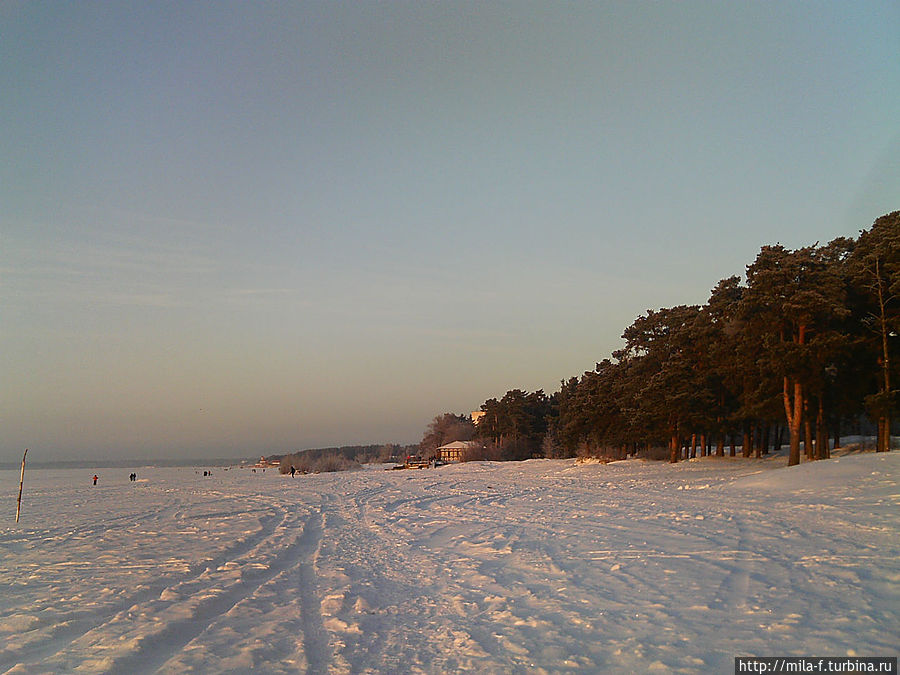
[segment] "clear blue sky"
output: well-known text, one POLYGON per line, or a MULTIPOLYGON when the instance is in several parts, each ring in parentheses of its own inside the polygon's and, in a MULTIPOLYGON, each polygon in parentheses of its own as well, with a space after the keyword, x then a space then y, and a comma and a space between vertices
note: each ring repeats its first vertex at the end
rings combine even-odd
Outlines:
POLYGON ((469 411, 512 388, 554 390, 619 347, 622 330, 647 308, 704 302, 718 279, 743 272, 762 244, 806 245, 857 232, 900 204, 900 3, 888 2, 392 2, 172 3, 36 2, 0 0, 0 461, 16 461, 27 446, 37 459, 246 455, 367 442, 417 442, 434 414, 469 411))

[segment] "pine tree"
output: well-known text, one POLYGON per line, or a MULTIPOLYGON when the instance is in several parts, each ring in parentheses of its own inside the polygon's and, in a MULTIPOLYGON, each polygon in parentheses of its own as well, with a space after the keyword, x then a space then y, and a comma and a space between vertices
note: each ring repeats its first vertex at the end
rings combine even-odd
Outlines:
POLYGON ((876 220, 871 229, 861 233, 850 261, 850 267, 854 286, 863 302, 864 320, 869 327, 877 345, 874 349, 880 369, 880 384, 878 393, 868 397, 867 402, 869 408, 878 421, 877 451, 886 451, 890 449, 891 414, 896 404, 896 392, 892 387, 894 363, 892 356, 900 327, 900 211, 895 211, 876 220))
MULTIPOLYGON (((800 443, 805 411, 817 364, 815 356, 820 345, 810 342, 825 335, 833 321, 847 313, 843 287, 840 277, 814 246, 791 251, 779 246, 762 247, 756 261, 747 268, 748 290, 744 297, 746 314, 763 322, 763 342, 768 362, 782 376, 782 398, 791 444, 789 466, 800 462, 800 443)), ((807 433, 806 451, 811 451, 807 433)))

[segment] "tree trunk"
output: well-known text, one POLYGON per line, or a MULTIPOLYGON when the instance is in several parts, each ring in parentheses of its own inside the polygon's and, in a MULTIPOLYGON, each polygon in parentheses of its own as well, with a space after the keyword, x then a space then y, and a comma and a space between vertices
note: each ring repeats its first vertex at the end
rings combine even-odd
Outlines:
POLYGON ((800 461, 801 426, 803 409, 803 387, 799 381, 791 382, 786 375, 783 380, 783 398, 787 423, 790 439, 789 466, 799 465, 800 461))
POLYGON ((886 300, 884 296, 884 290, 880 274, 880 260, 876 256, 875 263, 875 268, 880 314, 880 327, 882 346, 883 392, 886 398, 879 422, 879 433, 876 452, 890 452, 890 435, 891 427, 889 398, 891 393, 890 372, 890 353, 888 347, 888 329, 886 315, 886 300))
POLYGON ((804 439, 804 448, 807 459, 811 460, 815 459, 815 450, 813 444, 813 440, 812 425, 808 415, 806 415, 803 423, 804 439))
POLYGON ((876 448, 876 452, 886 452, 890 450, 890 430, 891 424, 890 415, 884 414, 878 418, 878 434, 876 448))
POLYGON ((816 455, 817 459, 828 459, 830 455, 828 443, 828 436, 825 424, 825 416, 823 398, 821 395, 819 398, 816 422, 816 455))
POLYGON ((746 458, 746 457, 750 457, 752 449, 752 442, 751 427, 749 422, 745 422, 744 427, 743 437, 742 456, 746 458))
POLYGON ((721 432, 717 437, 716 456, 719 457, 725 457, 724 447, 725 449, 725 433, 721 432))
POLYGON ((677 463, 680 458, 680 441, 678 433, 676 428, 672 433, 670 441, 670 463, 677 463))
POLYGON ((692 433, 691 438, 691 442, 690 459, 693 459, 697 457, 697 447, 698 437, 696 433, 692 433))
POLYGON ((876 452, 885 452, 889 450, 890 446, 889 440, 890 422, 888 416, 883 415, 878 418, 877 431, 876 452))
MULTIPOLYGON (((783 392, 784 404, 790 436, 790 443, 789 466, 800 464, 800 439, 802 422, 805 405, 803 386, 800 380, 795 380, 791 383, 789 377, 785 374, 783 384, 783 392), (793 401, 791 395, 791 389, 793 389, 793 401)), ((801 345, 805 344, 806 325, 800 324, 797 329, 797 333, 794 339, 795 344, 801 345)))
POLYGON ((735 438, 734 434, 731 434, 730 439, 730 454, 731 458, 736 456, 736 451, 735 438))

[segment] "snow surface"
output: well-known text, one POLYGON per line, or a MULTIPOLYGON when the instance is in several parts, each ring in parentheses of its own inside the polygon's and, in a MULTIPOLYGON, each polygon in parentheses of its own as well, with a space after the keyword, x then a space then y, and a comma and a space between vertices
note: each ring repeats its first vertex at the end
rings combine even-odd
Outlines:
POLYGON ((128 481, 129 469, 101 469, 98 487, 91 486, 92 470, 37 470, 27 473, 21 523, 14 524, 18 471, 0 471, 0 673, 350 673, 733 672, 733 656, 829 655, 896 656, 900 639, 899 453, 861 454, 786 469, 783 460, 710 458, 673 465, 632 460, 604 465, 561 460, 466 464, 419 471, 364 471, 296 477, 234 469, 203 477, 201 469, 137 468, 138 482, 128 481))

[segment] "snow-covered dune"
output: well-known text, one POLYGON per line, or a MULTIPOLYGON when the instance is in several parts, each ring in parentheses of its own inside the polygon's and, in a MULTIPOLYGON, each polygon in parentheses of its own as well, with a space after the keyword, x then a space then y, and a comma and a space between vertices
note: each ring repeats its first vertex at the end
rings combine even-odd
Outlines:
POLYGON ((566 460, 467 464, 422 471, 366 471, 291 477, 241 470, 139 469, 137 482, 128 481, 129 470, 104 470, 95 488, 89 470, 33 471, 27 475, 21 523, 14 523, 18 471, 0 472, 0 673, 240 673, 655 672, 731 672, 736 655, 896 655, 900 636, 899 453, 865 454, 781 469, 772 461, 713 458, 673 465, 636 461, 580 465, 566 460))

